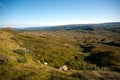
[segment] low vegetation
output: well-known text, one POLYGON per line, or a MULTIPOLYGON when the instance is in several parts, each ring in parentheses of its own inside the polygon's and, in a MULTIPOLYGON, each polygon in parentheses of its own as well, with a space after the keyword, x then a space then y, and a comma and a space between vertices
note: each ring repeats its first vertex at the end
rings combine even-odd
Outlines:
POLYGON ((120 37, 119 38, 120 33, 116 32, 111 32, 107 30, 78 30, 74 30, 66 31, 68 30, 50 31, 15 31, 9 28, 3 28, 5 29, 0 29, 0 80, 92 80, 90 79, 99 80, 104 80, 102 79, 108 80, 112 79, 115 80, 119 80, 120 78, 120 49, 119 45, 120 37), (68 71, 62 71, 58 68, 65 65, 68 67, 68 71), (43 63, 47 63, 47 65, 45 64, 43 63))

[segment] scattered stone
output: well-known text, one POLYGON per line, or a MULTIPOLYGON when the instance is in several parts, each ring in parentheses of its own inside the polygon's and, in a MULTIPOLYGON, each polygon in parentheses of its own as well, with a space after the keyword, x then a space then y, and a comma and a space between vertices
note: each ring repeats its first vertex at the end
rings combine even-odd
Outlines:
POLYGON ((40 63, 39 59, 37 62, 40 63))
POLYGON ((46 62, 44 62, 44 65, 48 65, 48 63, 46 62))
POLYGON ((68 71, 68 68, 65 64, 63 67, 62 65, 59 69, 63 71, 68 71))
POLYGON ((29 52, 29 49, 25 48, 20 48, 26 52, 29 52))
POLYGON ((69 45, 65 43, 64 45, 67 46, 69 45))

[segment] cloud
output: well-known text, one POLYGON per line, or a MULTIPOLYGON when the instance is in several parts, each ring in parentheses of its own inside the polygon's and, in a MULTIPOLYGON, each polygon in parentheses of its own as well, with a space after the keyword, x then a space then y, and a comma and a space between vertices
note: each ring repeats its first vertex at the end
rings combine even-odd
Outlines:
POLYGON ((0 7, 3 8, 4 12, 5 11, 8 9, 4 6, 5 5, 0 2, 0 7))

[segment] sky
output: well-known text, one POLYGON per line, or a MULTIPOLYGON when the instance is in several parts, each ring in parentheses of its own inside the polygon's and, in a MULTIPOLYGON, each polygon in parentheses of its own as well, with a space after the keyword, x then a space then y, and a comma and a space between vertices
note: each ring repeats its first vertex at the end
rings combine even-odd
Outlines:
POLYGON ((3 27, 23 27, 40 26, 53 26, 58 25, 75 24, 84 24, 97 23, 114 22, 120 22, 120 0, 0 0, 0 26, 3 27))

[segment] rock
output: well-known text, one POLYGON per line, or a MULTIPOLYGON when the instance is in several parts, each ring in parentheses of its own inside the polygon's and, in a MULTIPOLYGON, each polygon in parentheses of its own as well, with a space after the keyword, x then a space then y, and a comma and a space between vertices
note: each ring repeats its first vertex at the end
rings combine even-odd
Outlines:
POLYGON ((46 62, 44 62, 44 65, 48 65, 48 63, 46 62))
POLYGON ((20 48, 26 52, 29 52, 29 49, 22 47, 24 48, 20 48))
POLYGON ((40 63, 39 59, 37 62, 40 63))
POLYGON ((67 46, 69 45, 65 43, 64 45, 67 46))
POLYGON ((68 68, 65 64, 63 67, 62 65, 59 69, 63 71, 68 71, 68 68))

